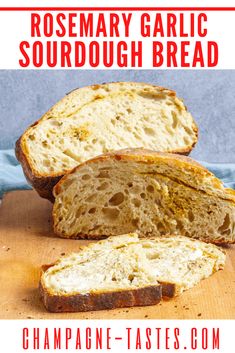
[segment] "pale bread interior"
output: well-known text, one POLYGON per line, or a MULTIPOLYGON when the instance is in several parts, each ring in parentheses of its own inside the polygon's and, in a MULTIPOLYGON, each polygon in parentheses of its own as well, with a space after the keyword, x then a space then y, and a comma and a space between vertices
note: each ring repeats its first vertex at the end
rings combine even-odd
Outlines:
POLYGON ((55 265, 51 267, 42 275, 41 282, 45 290, 52 295, 67 295, 97 293, 114 292, 120 290, 126 290, 139 289, 148 286, 157 285, 161 282, 175 284, 176 294, 194 286, 203 279, 210 276, 213 273, 224 267, 225 259, 225 253, 215 246, 210 244, 180 236, 172 236, 162 239, 158 238, 154 238, 147 240, 138 238, 137 234, 128 234, 115 237, 111 237, 100 242, 91 244, 87 247, 83 248, 80 252, 71 254, 61 258, 55 265))
POLYGON ((62 175, 79 164, 95 156, 110 151, 130 147, 143 147, 161 151, 190 152, 197 139, 197 129, 192 117, 181 100, 175 96, 173 91, 146 84, 127 83, 112 83, 96 86, 86 87, 73 92, 59 102, 35 125, 29 128, 22 137, 21 146, 35 175, 39 176, 62 175))
POLYGON ((176 234, 180 234, 214 243, 234 243, 235 231, 235 200, 234 195, 229 189, 225 189, 218 179, 200 166, 191 163, 188 158, 186 163, 184 158, 172 155, 159 155, 159 159, 155 154, 155 160, 148 162, 142 162, 135 160, 116 159, 111 156, 104 159, 98 158, 79 167, 72 173, 63 178, 55 189, 55 202, 53 212, 55 232, 64 237, 82 237, 95 238, 137 231, 144 237, 154 235, 162 236, 176 234))

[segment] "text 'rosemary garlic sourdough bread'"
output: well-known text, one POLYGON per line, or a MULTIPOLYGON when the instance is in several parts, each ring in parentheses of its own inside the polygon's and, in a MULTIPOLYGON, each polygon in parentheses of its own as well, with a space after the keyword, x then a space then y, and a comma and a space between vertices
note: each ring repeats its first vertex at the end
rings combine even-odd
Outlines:
POLYGON ((131 306, 140 306, 157 304, 163 297, 172 297, 196 285, 203 279, 208 277, 215 272, 224 267, 225 261, 225 253, 214 245, 180 236, 172 236, 163 238, 139 239, 137 234, 127 234, 106 239, 83 248, 80 252, 71 254, 63 257, 53 265, 47 266, 40 279, 40 292, 46 308, 50 311, 56 312, 97 310, 131 306))
POLYGON ((233 190, 224 188, 220 180, 199 164, 187 157, 174 154, 162 153, 140 149, 128 149, 105 154, 88 161, 74 169, 71 173, 63 177, 54 189, 55 202, 53 208, 54 230, 60 236, 70 238, 88 238, 92 239, 138 231, 145 237, 156 235, 161 236, 178 234, 200 239, 212 243, 235 243, 235 194, 233 190))
POLYGON ((22 166, 27 179, 42 197, 52 199, 52 189, 62 176, 79 164, 93 157, 113 150, 131 147, 140 147, 153 149, 159 151, 173 152, 188 155, 197 141, 197 128, 195 122, 183 103, 173 91, 160 87, 142 83, 121 82, 96 85, 75 90, 69 94, 55 105, 37 122, 26 130, 16 145, 16 155, 22 166))

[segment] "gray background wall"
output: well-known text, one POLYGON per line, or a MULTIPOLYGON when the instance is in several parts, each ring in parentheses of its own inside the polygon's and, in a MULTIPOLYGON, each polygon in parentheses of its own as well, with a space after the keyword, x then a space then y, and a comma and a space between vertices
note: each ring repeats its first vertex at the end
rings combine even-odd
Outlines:
POLYGON ((132 81, 142 81, 160 85, 176 90, 178 96, 184 98, 185 103, 197 122, 200 130, 199 141, 192 155, 195 159, 213 162, 235 162, 235 70, 211 71, 190 71, 182 70, 172 71, 134 70, 112 71, 107 70, 87 71, 34 71, 14 70, 6 71, 1 70, 0 75, 0 149, 12 148, 16 140, 28 125, 35 121, 66 93, 75 88, 90 84, 121 80, 132 81))

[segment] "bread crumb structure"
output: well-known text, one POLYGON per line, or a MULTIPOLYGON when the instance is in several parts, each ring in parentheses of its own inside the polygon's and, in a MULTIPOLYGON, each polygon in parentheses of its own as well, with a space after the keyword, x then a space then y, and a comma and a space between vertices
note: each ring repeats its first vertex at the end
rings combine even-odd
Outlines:
POLYGON ((172 236, 164 238, 139 239, 137 234, 127 234, 100 241, 83 248, 80 252, 71 254, 61 258, 57 263, 49 267, 42 275, 40 283, 41 294, 46 308, 51 311, 82 311, 141 305, 150 305, 157 304, 163 296, 172 297, 194 286, 203 279, 208 277, 213 273, 224 267, 225 259, 225 253, 214 245, 180 236, 172 236))
POLYGON ((87 238, 94 239, 136 231, 143 237, 173 235, 183 235, 213 243, 235 243, 235 191, 225 188, 217 178, 205 168, 188 157, 139 149, 130 149, 109 153, 90 160, 78 167, 59 182, 54 189, 55 202, 53 210, 54 230, 60 236, 70 238, 87 238))

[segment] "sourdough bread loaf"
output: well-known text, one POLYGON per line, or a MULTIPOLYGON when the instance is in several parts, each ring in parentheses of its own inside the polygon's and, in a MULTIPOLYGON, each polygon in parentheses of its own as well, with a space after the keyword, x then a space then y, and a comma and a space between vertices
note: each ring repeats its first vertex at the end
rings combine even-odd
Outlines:
POLYGON ((139 239, 137 234, 127 234, 106 239, 83 248, 80 252, 71 254, 63 257, 54 264, 48 267, 41 276, 40 285, 41 296, 46 307, 49 311, 61 312, 66 311, 83 311, 142 305, 150 305, 157 304, 163 296, 172 297, 194 286, 202 280, 225 266, 225 253, 215 246, 185 237, 172 236, 164 238, 139 239))
POLYGON ((160 151, 173 152, 183 154, 188 154, 197 142, 197 127, 192 117, 181 100, 176 95, 173 91, 160 87, 142 83, 122 82, 118 83, 110 83, 77 89, 69 94, 55 105, 37 122, 28 128, 16 144, 16 156, 21 163, 25 174, 28 180, 41 196, 52 199, 52 189, 62 176, 81 163, 93 157, 109 151, 131 147, 140 147, 149 148, 160 151))
POLYGON ((235 191, 225 188, 220 180, 206 169, 188 157, 139 149, 130 149, 110 153, 100 156, 88 161, 74 169, 71 173, 63 177, 54 189, 55 202, 53 208, 54 230, 60 236, 70 238, 83 238, 98 239, 105 236, 116 235, 135 231, 140 232, 141 236, 148 237, 155 235, 161 236, 178 234, 200 239, 212 243, 235 243, 235 191))

